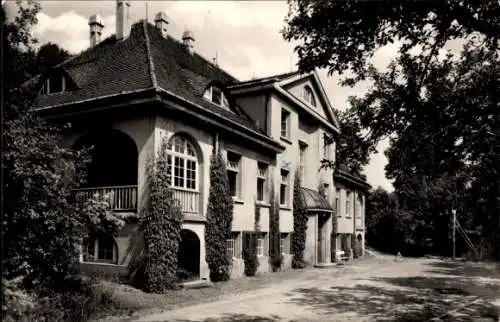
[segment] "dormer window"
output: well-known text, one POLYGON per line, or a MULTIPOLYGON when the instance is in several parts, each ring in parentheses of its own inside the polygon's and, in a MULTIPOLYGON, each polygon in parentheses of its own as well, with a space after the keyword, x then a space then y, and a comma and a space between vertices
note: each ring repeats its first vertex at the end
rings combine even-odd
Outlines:
POLYGON ((206 99, 217 105, 218 105, 227 109, 229 109, 229 105, 228 101, 226 97, 221 89, 214 86, 210 86, 205 92, 203 96, 206 99))
POLYGON ((316 107, 316 101, 312 90, 309 86, 305 86, 303 90, 303 96, 304 100, 312 106, 316 107))
POLYGON ((66 90, 66 80, 64 76, 60 75, 53 75, 49 77, 48 77, 42 87, 39 94, 44 95, 56 93, 63 92, 66 90))

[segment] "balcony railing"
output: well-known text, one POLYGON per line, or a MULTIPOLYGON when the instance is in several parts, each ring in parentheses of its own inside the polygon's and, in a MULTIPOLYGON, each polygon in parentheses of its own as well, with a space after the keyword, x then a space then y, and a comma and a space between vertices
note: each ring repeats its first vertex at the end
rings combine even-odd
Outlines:
POLYGON ((173 198, 177 200, 181 208, 184 213, 199 213, 199 192, 186 190, 174 189, 173 192, 173 198))
POLYGON ((137 211, 137 185, 128 185, 126 186, 116 186, 96 187, 76 189, 75 191, 77 200, 79 203, 84 204, 88 200, 95 197, 102 199, 104 195, 110 193, 110 205, 113 210, 120 211, 137 211))

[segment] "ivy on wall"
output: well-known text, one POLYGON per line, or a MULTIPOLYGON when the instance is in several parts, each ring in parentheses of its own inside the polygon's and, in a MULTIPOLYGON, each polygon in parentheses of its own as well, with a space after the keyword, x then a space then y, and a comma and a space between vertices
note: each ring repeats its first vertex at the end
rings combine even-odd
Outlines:
POLYGON ((206 252, 206 261, 209 267, 210 273, 210 279, 215 282, 222 281, 226 281, 230 279, 231 259, 227 253, 226 240, 231 238, 233 213, 233 201, 230 190, 225 162, 219 150, 211 157, 210 174, 210 185, 207 214, 207 222, 205 230, 206 252))
POLYGON ((299 171, 296 171, 295 173, 293 197, 293 210, 294 228, 294 232, 292 235, 292 267, 296 269, 304 268, 306 265, 304 261, 304 255, 306 239, 307 221, 307 211, 303 197, 301 191, 301 177, 299 171))
POLYGON ((140 210, 139 222, 138 224, 142 242, 140 256, 132 260, 129 270, 134 276, 135 284, 147 292, 158 293, 163 293, 175 287, 178 264, 178 251, 181 240, 181 231, 183 219, 183 214, 177 200, 173 199, 173 194, 170 184, 170 170, 167 159, 167 139, 163 138, 156 160, 149 161, 147 171, 148 189, 146 202, 140 210))

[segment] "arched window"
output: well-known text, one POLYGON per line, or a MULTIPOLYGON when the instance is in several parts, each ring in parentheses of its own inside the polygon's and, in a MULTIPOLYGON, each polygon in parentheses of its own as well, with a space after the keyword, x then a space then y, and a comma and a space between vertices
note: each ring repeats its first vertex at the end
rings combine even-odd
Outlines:
POLYGON ((309 86, 305 86, 303 90, 303 94, 304 100, 314 107, 316 106, 316 102, 315 97, 312 90, 309 86))
POLYGON ((226 97, 223 92, 220 88, 213 86, 209 86, 211 87, 207 88, 203 96, 206 99, 217 105, 218 105, 227 109, 229 109, 229 103, 226 97))
POLYGON ((171 181, 172 186, 175 188, 185 189, 194 191, 198 190, 198 174, 199 164, 195 149, 192 143, 184 137, 179 135, 177 135, 171 138, 167 147, 168 151, 168 163, 170 167, 171 181))
POLYGON ((83 262, 94 262, 116 264, 118 260, 118 252, 116 244, 114 239, 111 235, 102 233, 88 238, 84 240, 83 247, 83 262))

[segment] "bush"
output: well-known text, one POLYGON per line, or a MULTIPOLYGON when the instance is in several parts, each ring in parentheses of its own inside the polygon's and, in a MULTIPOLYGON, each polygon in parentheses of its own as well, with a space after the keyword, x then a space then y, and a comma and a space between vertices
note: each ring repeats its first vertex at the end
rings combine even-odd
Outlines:
POLYGON ((175 287, 178 259, 178 251, 181 238, 180 234, 183 218, 182 211, 175 201, 170 185, 169 166, 166 153, 168 141, 164 138, 161 144, 156 161, 151 161, 148 167, 148 178, 149 188, 146 203, 140 211, 139 230, 135 238, 140 246, 129 266, 129 272, 134 284, 147 292, 162 293, 175 287))
POLYGON ((283 257, 281 253, 280 240, 281 242, 281 236, 279 228, 280 221, 279 206, 279 199, 275 195, 273 186, 271 186, 270 204, 269 225, 269 231, 270 235, 269 242, 269 247, 270 263, 272 268, 274 272, 281 269, 281 265, 283 261, 283 257))
POLYGON ((301 191, 301 180, 299 171, 296 171, 295 174, 293 198, 293 209, 294 231, 292 235, 292 252, 293 256, 292 261, 292 267, 296 269, 304 268, 306 266, 304 260, 304 255, 306 239, 307 222, 308 220, 307 212, 301 191))
POLYGON ((258 257, 257 255, 258 237, 260 233, 259 223, 260 221, 260 207, 256 202, 255 206, 254 221, 254 232, 245 233, 243 243, 243 255, 245 266, 244 271, 246 276, 255 276, 259 265, 258 257))
POLYGON ((205 230, 206 250, 206 261, 208 264, 210 272, 210 279, 214 282, 230 280, 230 270, 231 260, 227 255, 226 240, 231 238, 232 228, 233 206, 233 200, 231 196, 225 162, 219 150, 211 157, 210 176, 210 185, 207 214, 207 222, 205 230))

